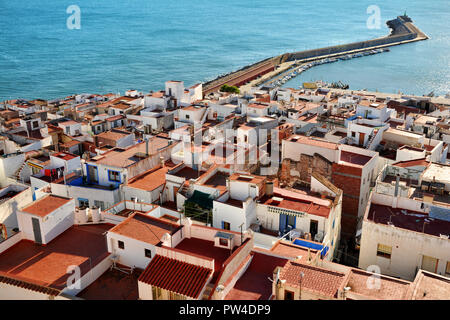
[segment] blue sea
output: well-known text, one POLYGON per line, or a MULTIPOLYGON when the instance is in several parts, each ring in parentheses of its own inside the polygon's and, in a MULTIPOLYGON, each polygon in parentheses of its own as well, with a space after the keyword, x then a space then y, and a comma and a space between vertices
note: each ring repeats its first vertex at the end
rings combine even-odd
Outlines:
POLYGON ((384 22, 406 12, 417 26, 429 36, 430 40, 390 48, 391 52, 319 66, 311 69, 285 85, 298 88, 302 82, 312 80, 341 81, 349 84, 351 88, 407 93, 421 95, 433 91, 437 94, 450 93, 450 8, 448 0, 343 1, 267 0, 252 1, 238 0, 189 0, 46 0, 14 1, 0 0, 0 100, 19 98, 30 99, 35 98, 52 99, 76 93, 114 93, 132 89, 146 91, 162 89, 166 80, 182 80, 188 85, 215 78, 219 74, 229 72, 262 59, 283 53, 328 46, 383 36, 390 32, 384 22), (367 9, 371 4, 380 7, 381 29, 368 29, 366 23, 369 16, 367 9), (73 4, 80 8, 80 29, 68 29, 66 21, 72 15, 65 11, 73 4))

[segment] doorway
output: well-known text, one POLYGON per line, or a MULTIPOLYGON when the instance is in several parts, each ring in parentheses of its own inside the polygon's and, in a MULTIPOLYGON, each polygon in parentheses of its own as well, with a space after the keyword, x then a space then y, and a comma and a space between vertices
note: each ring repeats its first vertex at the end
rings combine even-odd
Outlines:
POLYGON ((97 183, 98 181, 98 173, 97 168, 96 166, 88 165, 88 178, 89 182, 93 183, 97 183))
POLYGON ((41 244, 42 244, 42 239, 40 225, 39 219, 33 217, 32 220, 33 231, 35 240, 36 243, 41 244))
POLYGON ((314 240, 316 233, 317 235, 318 229, 318 221, 316 220, 310 220, 310 231, 312 239, 314 240))

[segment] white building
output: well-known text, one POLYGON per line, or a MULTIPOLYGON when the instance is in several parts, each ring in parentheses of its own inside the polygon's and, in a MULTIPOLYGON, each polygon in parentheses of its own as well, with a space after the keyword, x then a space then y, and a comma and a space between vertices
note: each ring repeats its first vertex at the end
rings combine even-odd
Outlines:
POLYGON ((135 212, 126 219, 108 231, 107 238, 108 251, 114 255, 117 263, 130 267, 135 267, 145 269, 148 264, 156 254, 156 246, 161 245, 172 247, 178 243, 181 239, 180 225, 174 223, 169 221, 155 218, 146 213, 135 212))
POLYGON ((77 136, 81 134, 81 123, 71 120, 68 121, 60 122, 59 121, 58 126, 64 130, 64 133, 70 136, 77 136))
POLYGON ((75 202, 74 199, 62 197, 54 195, 48 195, 34 202, 18 211, 17 217, 19 229, 22 233, 23 238, 33 241, 38 244, 46 244, 65 231, 73 225, 74 221, 75 202))
POLYGON ((391 179, 393 184, 391 189, 383 171, 385 178, 377 183, 377 187, 371 196, 371 200, 367 208, 362 225, 360 246, 359 267, 365 269, 372 265, 378 266, 382 274, 398 277, 405 279, 412 280, 420 269, 446 276, 450 276, 450 210, 448 204, 448 192, 442 196, 422 194, 420 186, 429 187, 426 192, 432 191, 431 187, 423 184, 414 179, 414 170, 408 170, 407 178, 401 178, 400 174, 405 177, 405 168, 400 168, 397 173, 398 177, 391 179), (447 198, 447 203, 438 201, 447 198))

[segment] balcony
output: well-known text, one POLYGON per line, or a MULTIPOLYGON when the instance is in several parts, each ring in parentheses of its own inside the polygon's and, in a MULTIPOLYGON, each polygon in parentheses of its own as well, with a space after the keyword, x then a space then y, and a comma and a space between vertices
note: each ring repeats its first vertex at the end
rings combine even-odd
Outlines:
MULTIPOLYGON (((102 190, 113 191, 118 189, 120 185, 118 184, 112 184, 108 186, 105 186, 94 183, 87 181, 85 177, 80 175, 74 174, 75 175, 70 175, 66 176, 65 183, 67 185, 79 187, 91 188, 93 189, 102 190)), ((63 184, 64 184, 64 181, 59 182, 63 184)))

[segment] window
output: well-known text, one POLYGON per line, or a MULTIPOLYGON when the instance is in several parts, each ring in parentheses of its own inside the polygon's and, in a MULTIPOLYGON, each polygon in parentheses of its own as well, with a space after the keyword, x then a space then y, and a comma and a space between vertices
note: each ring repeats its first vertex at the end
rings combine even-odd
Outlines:
POLYGON ((150 258, 152 257, 152 254, 150 249, 145 249, 145 257, 150 258))
POLYGON ((393 247, 381 244, 378 244, 377 247, 377 256, 383 257, 389 259, 391 258, 392 248, 393 247))
POLYGON ((284 300, 294 300, 294 292, 286 290, 285 291, 284 296, 284 300))
POLYGON ((161 288, 153 286, 152 285, 152 290, 153 300, 159 300, 161 297, 161 288))
POLYGON ((448 275, 450 275, 450 261, 448 261, 446 265, 446 269, 445 273, 448 275))
POLYGON ((170 292, 170 300, 185 300, 187 299, 183 296, 179 294, 172 292, 170 292))
POLYGON ((118 242, 118 246, 120 249, 124 249, 124 242, 119 240, 118 242))
POLYGON ((219 244, 222 246, 227 246, 228 248, 228 240, 223 238, 219 238, 219 244))
POLYGON ((223 221, 222 222, 222 229, 229 230, 230 230, 230 223, 223 221))
POLYGON ((296 217, 292 215, 288 215, 288 220, 287 218, 288 222, 287 220, 288 225, 292 226, 295 230, 296 218, 296 217))
POLYGON ((120 172, 108 170, 108 175, 109 181, 121 182, 120 181, 120 172))
POLYGON ((189 119, 190 117, 190 115, 186 115, 186 119, 189 119))
POLYGON ((421 269, 431 272, 435 273, 437 272, 438 260, 437 258, 432 257, 423 255, 421 269))
POLYGON ((38 121, 33 121, 32 124, 33 129, 38 128, 38 124, 39 126, 38 121))
POLYGON ((89 200, 87 199, 82 198, 78 198, 79 206, 79 208, 88 207, 89 207, 89 200))
POLYGON ((99 208, 103 211, 105 208, 104 201, 94 200, 94 205, 98 208, 99 208))

